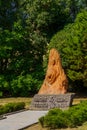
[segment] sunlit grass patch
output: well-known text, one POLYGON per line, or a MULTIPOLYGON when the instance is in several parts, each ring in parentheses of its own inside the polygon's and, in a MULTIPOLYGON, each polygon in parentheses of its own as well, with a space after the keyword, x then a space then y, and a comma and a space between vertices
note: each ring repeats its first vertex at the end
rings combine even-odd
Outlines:
POLYGON ((32 98, 19 97, 14 98, 14 97, 10 98, 1 98, 0 101, 0 105, 3 105, 8 103, 21 102, 25 102, 25 107, 28 108, 29 108, 29 103, 30 105, 31 101, 32 98))

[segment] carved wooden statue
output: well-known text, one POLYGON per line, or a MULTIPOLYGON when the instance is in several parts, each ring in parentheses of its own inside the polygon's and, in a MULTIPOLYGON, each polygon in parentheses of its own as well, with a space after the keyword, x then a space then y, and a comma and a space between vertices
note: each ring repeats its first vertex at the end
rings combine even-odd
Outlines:
POLYGON ((44 82, 43 83, 38 93, 39 94, 63 94, 67 92, 68 86, 68 81, 66 76, 62 67, 60 56, 57 50, 53 48, 53 49, 50 50, 49 58, 48 67, 44 82))

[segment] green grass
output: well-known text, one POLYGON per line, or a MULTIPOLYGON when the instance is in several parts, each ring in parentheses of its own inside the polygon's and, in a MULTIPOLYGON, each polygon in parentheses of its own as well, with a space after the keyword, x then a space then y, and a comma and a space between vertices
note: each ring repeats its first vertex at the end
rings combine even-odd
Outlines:
POLYGON ((79 103, 81 102, 79 101, 82 101, 87 100, 87 98, 75 98, 73 101, 73 105, 75 105, 79 103))
POLYGON ((25 106, 28 110, 29 106, 30 102, 31 104, 31 100, 32 98, 19 97, 15 98, 1 98, 0 101, 0 105, 3 105, 8 103, 19 102, 25 102, 25 106))

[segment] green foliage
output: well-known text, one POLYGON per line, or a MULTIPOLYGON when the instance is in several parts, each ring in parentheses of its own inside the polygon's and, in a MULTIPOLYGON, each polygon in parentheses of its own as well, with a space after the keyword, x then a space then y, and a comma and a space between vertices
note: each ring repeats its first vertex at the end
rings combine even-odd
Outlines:
POLYGON ((52 129, 59 128, 74 127, 76 127, 83 124, 86 120, 87 122, 87 101, 84 101, 79 104, 70 108, 67 110, 53 109, 48 112, 46 116, 40 118, 39 121, 41 123, 42 127, 48 127, 52 129))
POLYGON ((84 123, 87 119, 87 101, 84 101, 82 102, 78 105, 73 107, 68 110, 69 122, 69 127, 75 127, 81 125, 83 124, 81 123, 84 123), (71 115, 71 116, 70 117, 70 115, 71 115))
POLYGON ((30 49, 29 49, 31 57, 30 56, 30 60, 32 56, 32 59, 30 63, 34 62, 32 63, 34 64, 30 64, 35 71, 36 68, 36 70, 38 69, 38 65, 42 65, 43 61, 43 55, 45 54, 46 50, 47 42, 48 44, 49 40, 54 33, 59 29, 63 27, 68 21, 69 15, 69 10, 68 5, 66 1, 67 0, 52 0, 46 1, 48 0, 44 0, 38 1, 40 0, 36 0, 30 1, 32 0, 27 0, 25 6, 25 12, 27 15, 26 21, 27 35, 28 35, 27 39, 29 40, 30 44, 30 49))
POLYGON ((24 102, 21 102, 17 103, 9 103, 5 105, 1 106, 0 107, 0 115, 5 114, 11 112, 17 111, 23 109, 24 109, 25 105, 25 103, 24 102))
POLYGON ((1 1, 0 6, 0 14, 1 20, 0 22, 3 24, 0 24, 1 29, 0 30, 0 75, 1 79, 0 90, 3 94, 4 95, 24 96, 31 92, 34 93, 37 91, 41 84, 41 80, 43 79, 44 74, 42 66, 43 60, 43 54, 44 56, 46 50, 46 46, 50 38, 55 32, 58 29, 63 28, 64 24, 68 22, 67 20, 69 17, 69 10, 67 2, 65 0, 61 1, 62 0, 56 0, 52 1, 52 0, 48 1, 44 0, 41 1, 37 0, 32 1, 30 0, 25 0, 21 1, 13 0, 15 1, 10 0, 8 3, 4 1, 1 1))
POLYGON ((86 63, 87 57, 87 35, 86 37, 87 31, 87 27, 86 29, 87 23, 87 11, 83 10, 85 11, 83 11, 77 15, 75 22, 72 24, 67 25, 64 29, 60 31, 55 35, 53 37, 51 40, 49 45, 48 46, 48 50, 50 50, 52 48, 56 48, 60 53, 62 60, 63 67, 64 67, 68 77, 72 83, 76 83, 74 85, 76 84, 77 86, 76 82, 78 82, 78 88, 80 85, 80 88, 83 82, 83 86, 87 86, 87 73, 86 75, 87 71, 87 61, 86 63))
POLYGON ((31 75, 28 74, 24 76, 22 75, 21 75, 17 77, 15 78, 17 79, 13 79, 11 82, 12 95, 15 96, 15 95, 18 96, 29 96, 31 92, 31 95, 35 93, 36 91, 37 93, 38 88, 41 84, 39 80, 38 82, 38 80, 33 78, 31 75))
POLYGON ((4 96, 3 95, 3 92, 1 90, 0 92, 0 97, 4 96))
POLYGON ((3 97, 5 92, 5 95, 9 90, 9 85, 8 80, 7 82, 4 76, 4 75, 0 75, 0 97, 3 97))
POLYGON ((52 128, 62 128, 60 127, 65 128, 67 125, 67 119, 65 118, 63 113, 62 110, 58 109, 53 109, 55 110, 50 110, 46 116, 44 118, 44 125, 48 127, 52 126, 50 127, 52 128))
POLYGON ((73 21, 75 19, 77 14, 83 9, 86 9, 87 5, 87 4, 86 0, 69 0, 70 12, 72 19, 73 21))
MULTIPOLYGON (((85 8, 87 4, 86 0, 73 1, 69 0, 38 0, 9 0, 8 2, 5 0, 0 0, 0 96, 7 96, 7 95, 11 96, 16 94, 18 95, 28 95, 28 92, 36 92, 39 88, 43 79, 44 75, 43 68, 43 57, 47 51, 47 47, 48 43, 53 35, 58 31, 63 28, 66 24, 72 21, 72 15, 74 14, 76 15, 81 9, 85 8), (21 94, 19 92, 21 88, 21 94), (22 82, 23 79, 23 84, 22 82), (20 87, 18 86, 21 85, 20 87)), ((73 71, 68 70, 68 74, 70 78, 74 80, 74 74, 78 78, 81 79, 83 76, 80 72, 78 74, 73 71), (81 74, 80 78, 79 77, 81 74)), ((84 85, 87 86, 87 82, 85 78, 87 75, 87 71, 84 72, 84 85)), ((79 39, 78 40, 77 36, 73 38, 77 43, 79 39)), ((63 61, 64 65, 67 66, 66 64, 65 57, 63 61)), ((81 62, 78 62, 78 66, 83 66, 81 62)), ((86 39, 86 35, 84 35, 83 40, 86 39)), ((84 57, 84 62, 86 61, 87 57, 84 57)), ((85 47, 86 46, 84 41, 84 49, 85 47)), ((70 50, 67 48, 65 48, 65 50, 70 50)), ((70 66, 74 68, 75 68, 75 64, 74 66, 70 66)), ((84 17, 86 16, 82 16, 80 17, 84 17)), ((64 34, 65 36, 65 32, 63 32, 64 34)), ((83 67, 86 68, 86 66, 83 67)))
POLYGON ((44 35, 44 32, 47 38, 47 35, 51 36, 55 31, 56 30, 64 26, 65 23, 70 22, 68 21, 70 17, 69 14, 69 9, 68 2, 65 1, 67 0, 53 0, 55 1, 51 0, 41 0, 43 1, 36 0, 30 1, 32 0, 28 0, 27 4, 26 5, 26 11, 29 15, 28 19, 27 20, 27 24, 31 25, 31 26, 27 28, 31 29, 31 27, 34 31, 35 29, 35 34, 37 33, 41 35, 41 33, 44 37, 43 33, 44 35))
POLYGON ((24 33, 23 26, 22 28, 20 21, 18 24, 17 21, 14 25, 13 31, 3 30, 1 30, 0 41, 0 86, 1 96, 8 96, 6 95, 15 96, 29 96, 31 91, 31 94, 35 93, 40 87, 41 83, 41 80, 43 76, 43 73, 41 68, 38 63, 38 66, 36 66, 36 61, 34 61, 34 54, 31 54, 29 51, 29 45, 28 41, 24 39, 27 33, 25 31, 24 33), (37 71, 35 73, 34 70, 35 68, 35 71, 37 67, 37 71), (28 74, 29 73, 31 74, 28 74))

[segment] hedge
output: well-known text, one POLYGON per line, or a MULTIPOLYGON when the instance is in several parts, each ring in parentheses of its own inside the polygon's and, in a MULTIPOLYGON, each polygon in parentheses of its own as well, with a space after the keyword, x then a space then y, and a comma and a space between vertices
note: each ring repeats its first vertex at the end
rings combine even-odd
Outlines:
POLYGON ((83 124, 86 120, 87 122, 87 101, 84 101, 79 104, 68 109, 69 110, 65 110, 57 109, 58 108, 50 110, 47 114, 39 119, 39 121, 43 128, 44 127, 49 127, 50 129, 61 128, 72 127, 76 127, 83 124))
POLYGON ((25 103, 24 102, 21 102, 17 103, 9 103, 5 105, 0 106, 0 115, 11 112, 17 111, 25 108, 25 103))

